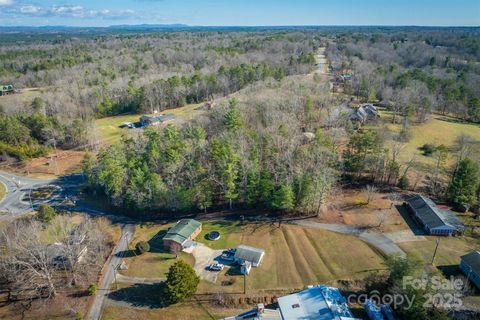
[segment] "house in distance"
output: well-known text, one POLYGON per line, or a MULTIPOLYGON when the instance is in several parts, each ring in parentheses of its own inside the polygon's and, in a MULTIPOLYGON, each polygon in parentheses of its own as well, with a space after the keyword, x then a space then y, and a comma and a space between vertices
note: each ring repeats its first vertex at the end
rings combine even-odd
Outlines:
POLYGON ((432 200, 423 196, 417 195, 407 199, 405 204, 411 215, 423 228, 429 235, 450 236, 459 235, 463 234, 465 227, 458 217, 452 212, 439 209, 432 200))
POLYGON ((179 252, 188 247, 189 247, 192 242, 198 235, 202 230, 202 225, 200 222, 193 219, 182 219, 169 229, 163 239, 163 244, 164 248, 170 250, 170 252, 175 253, 179 252))
POLYGON ((13 85, 9 84, 10 85, 0 85, 0 96, 2 96, 9 95, 14 93, 14 90, 13 85))
POLYGON ((156 115, 158 114, 154 114, 152 115, 143 115, 140 119, 140 123, 142 127, 155 126, 163 124, 171 123, 176 117, 174 114, 162 114, 156 115))
POLYGON ((362 124, 369 121, 373 121, 379 118, 380 116, 378 112, 376 107, 372 104, 364 104, 354 110, 350 116, 350 121, 358 123, 362 123, 362 124))

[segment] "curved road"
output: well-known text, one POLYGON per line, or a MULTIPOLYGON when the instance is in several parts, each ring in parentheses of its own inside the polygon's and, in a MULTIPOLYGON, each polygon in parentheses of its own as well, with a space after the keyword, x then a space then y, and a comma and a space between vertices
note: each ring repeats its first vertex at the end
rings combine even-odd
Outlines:
POLYGON ((6 187, 6 194, 4 199, 0 203, 0 212, 7 213, 7 215, 0 215, 0 220, 8 218, 8 214, 15 216, 23 214, 32 211, 32 204, 27 201, 23 201, 24 197, 28 197, 28 193, 33 189, 50 184, 55 180, 53 179, 37 179, 26 177, 17 176, 0 170, 0 180, 6 187))

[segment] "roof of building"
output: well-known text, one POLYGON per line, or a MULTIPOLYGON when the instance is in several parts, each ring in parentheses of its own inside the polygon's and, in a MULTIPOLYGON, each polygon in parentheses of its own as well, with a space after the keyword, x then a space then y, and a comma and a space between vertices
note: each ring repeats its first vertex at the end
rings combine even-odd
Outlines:
POLYGON ((473 251, 461 257, 461 260, 471 268, 473 272, 480 275, 480 251, 473 251))
POLYGON ((354 318, 346 303, 345 299, 337 288, 321 285, 319 286, 314 286, 300 292, 279 298, 278 302, 283 319, 296 320, 341 320, 354 319, 354 318))
POLYGON ((256 320, 260 319, 265 320, 282 320, 282 318, 279 310, 267 309, 262 309, 264 310, 260 313, 258 307, 257 307, 236 316, 224 318, 223 320, 240 320, 249 319, 256 320))
POLYGON ((368 315, 371 320, 384 320, 384 317, 380 309, 373 300, 369 299, 365 302, 364 306, 365 310, 366 310, 368 315))
POLYGON ((13 85, 0 85, 0 90, 3 91, 9 91, 13 90, 13 85))
POLYGON ((439 209, 431 199, 418 195, 416 195, 406 200, 414 211, 415 210, 417 217, 427 226, 431 229, 434 228, 447 226, 455 229, 460 230, 464 229, 464 225, 457 216, 451 212, 439 209))
POLYGON ((143 115, 140 119, 140 121, 163 122, 177 118, 175 114, 161 114, 159 115, 143 115))
POLYGON ((265 252, 263 249, 260 249, 252 247, 245 245, 239 245, 235 252, 235 259, 240 259, 254 263, 258 264, 261 260, 265 252))
POLYGON ((180 244, 184 244, 188 239, 201 225, 201 223, 193 219, 182 219, 176 223, 173 227, 169 229, 167 233, 162 240, 168 240, 176 242, 180 244))

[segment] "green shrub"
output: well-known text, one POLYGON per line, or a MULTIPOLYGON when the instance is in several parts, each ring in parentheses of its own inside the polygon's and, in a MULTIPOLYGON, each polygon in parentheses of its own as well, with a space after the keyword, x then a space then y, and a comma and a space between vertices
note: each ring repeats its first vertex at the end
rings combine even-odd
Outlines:
POLYGON ((75 318, 77 320, 84 320, 85 318, 83 314, 83 312, 82 314, 79 310, 77 313, 76 311, 75 318))
POLYGON ((137 243, 135 247, 138 254, 142 254, 150 251, 150 246, 148 242, 144 241, 141 241, 137 243))
POLYGON ((436 147, 434 145, 430 144, 424 144, 420 149, 423 153, 423 155, 427 156, 431 156, 436 150, 436 147))
POLYGON ((408 175, 404 175, 399 179, 398 183, 398 187, 402 189, 403 190, 407 190, 409 187, 409 180, 407 176, 408 175))
POLYGON ((49 205, 44 203, 39 206, 37 217, 42 221, 46 223, 49 223, 55 217, 56 213, 54 209, 49 205))
POLYGON ((95 295, 97 291, 97 285, 94 283, 90 284, 90 285, 88 289, 88 294, 91 296, 95 295))

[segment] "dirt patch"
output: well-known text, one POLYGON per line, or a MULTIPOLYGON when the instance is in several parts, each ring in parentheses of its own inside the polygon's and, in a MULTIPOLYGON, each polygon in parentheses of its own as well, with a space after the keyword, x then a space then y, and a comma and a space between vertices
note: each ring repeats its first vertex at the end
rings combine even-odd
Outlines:
POLYGON ((377 193, 373 199, 367 205, 365 197, 361 190, 347 189, 336 195, 329 204, 327 209, 319 216, 318 221, 324 223, 336 223, 354 226, 379 228, 378 231, 389 232, 404 230, 408 229, 408 227, 390 199, 388 193, 377 193))
POLYGON ((45 157, 41 157, 29 160, 23 165, 17 167, 13 166, 9 167, 10 171, 19 174, 30 174, 39 176, 46 175, 64 175, 82 170, 82 161, 85 155, 85 151, 63 150, 59 150, 57 153, 53 152, 45 157))
POLYGON ((223 250, 214 250, 198 242, 197 245, 188 251, 190 254, 191 252, 195 259, 195 264, 194 268, 197 274, 201 279, 209 281, 215 283, 217 280, 218 272, 212 272, 207 269, 211 264, 217 262, 214 260, 222 254, 223 250))

